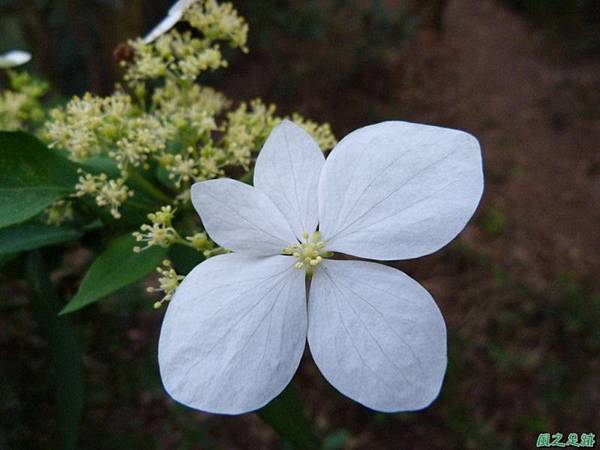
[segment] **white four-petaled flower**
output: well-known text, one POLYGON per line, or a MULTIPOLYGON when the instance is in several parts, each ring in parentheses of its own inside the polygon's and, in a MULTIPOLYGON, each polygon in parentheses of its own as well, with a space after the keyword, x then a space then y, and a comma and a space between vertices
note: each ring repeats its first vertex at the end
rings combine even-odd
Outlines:
POLYGON ((341 140, 326 161, 316 142, 303 129, 286 120, 274 129, 257 158, 253 187, 227 178, 196 183, 192 188, 192 201, 213 241, 234 252, 210 258, 193 269, 179 287, 166 312, 159 341, 160 372, 165 388, 175 400, 202 411, 236 414, 258 409, 279 394, 292 379, 308 342, 313 359, 326 379, 340 392, 370 408, 384 412, 422 409, 432 402, 439 393, 447 364, 445 321, 431 296, 421 285, 399 270, 368 261, 329 259, 333 252, 367 259, 394 260, 414 258, 434 252, 452 240, 464 227, 476 209, 484 188, 480 147, 475 137, 461 131, 404 122, 386 122, 358 129, 341 140))

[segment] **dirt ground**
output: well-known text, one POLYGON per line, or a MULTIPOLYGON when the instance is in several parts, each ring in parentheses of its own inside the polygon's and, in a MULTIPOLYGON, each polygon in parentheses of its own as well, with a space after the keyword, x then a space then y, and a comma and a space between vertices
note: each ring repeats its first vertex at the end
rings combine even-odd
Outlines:
MULTIPOLYGON (((495 206, 509 218, 511 246, 501 241, 477 246, 479 250, 491 256, 497 264, 509 269, 526 262, 530 276, 527 280, 535 286, 553 279, 566 270, 592 275, 600 272, 600 241, 598 237, 600 214, 600 182, 598 175, 600 131, 600 64, 596 61, 572 61, 555 43, 544 39, 544 35, 496 2, 484 1, 454 0, 447 10, 445 35, 440 43, 431 43, 431 51, 418 49, 413 52, 427 55, 422 63, 431 70, 421 70, 415 65, 414 89, 399 89, 398 103, 415 105, 415 111, 409 114, 411 119, 432 121, 466 129, 479 137, 484 151, 487 185, 483 206, 495 206)), ((472 243, 479 241, 473 232, 462 237, 472 243)))

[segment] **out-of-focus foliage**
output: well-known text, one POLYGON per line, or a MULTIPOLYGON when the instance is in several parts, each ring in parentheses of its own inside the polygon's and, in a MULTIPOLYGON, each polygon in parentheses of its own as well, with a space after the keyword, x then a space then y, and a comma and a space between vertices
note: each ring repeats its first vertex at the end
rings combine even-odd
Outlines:
MULTIPOLYGON (((277 80, 273 99, 288 94, 299 82, 308 77, 326 86, 350 80, 359 81, 361 74, 380 65, 406 44, 417 28, 423 25, 438 27, 446 0, 400 0, 396 2, 377 0, 358 2, 347 0, 250 0, 233 2, 242 15, 248 19, 252 30, 249 44, 254 60, 257 56, 288 67, 286 80, 277 80)), ((113 82, 119 78, 119 72, 113 63, 113 52, 118 45, 132 36, 144 34, 158 21, 171 4, 170 0, 141 1, 93 0, 7 0, 0 4, 0 32, 5 36, 2 45, 9 47, 27 46, 35 56, 34 65, 49 78, 53 87, 67 95, 89 90, 99 94, 111 92, 113 82)))
POLYGON ((170 0, 156 0, 146 2, 139 0, 4 0, 0 2, 0 32, 2 36, 0 43, 0 49, 28 48, 34 56, 33 64, 50 82, 52 87, 60 93, 72 95, 90 90, 98 94, 105 94, 112 91, 113 84, 119 77, 119 71, 112 58, 113 51, 119 43, 124 42, 133 36, 140 35, 166 12, 170 4, 170 0))
POLYGON ((363 72, 381 64, 392 55, 396 54, 414 32, 420 17, 409 13, 410 2, 396 2, 393 6, 388 2, 377 0, 359 2, 348 0, 268 0, 240 2, 239 8, 258 32, 251 35, 251 46, 277 64, 286 65, 292 78, 287 83, 296 84, 299 79, 307 78, 325 84, 341 83, 355 78, 363 72))
MULTIPOLYGON (((244 95, 256 95, 267 96, 285 109, 301 107, 304 112, 317 111, 322 104, 328 109, 335 106, 342 121, 352 114, 354 93, 358 91, 370 91, 375 101, 384 89, 373 74, 378 73, 381 79, 385 79, 392 66, 410 43, 418 27, 429 20, 422 16, 420 8, 429 7, 438 0, 428 0, 417 2, 410 0, 393 1, 373 0, 362 2, 343 0, 269 0, 240 2, 239 7, 250 19, 251 29, 258 31, 250 34, 250 48, 254 50, 252 62, 240 57, 233 63, 237 70, 247 72, 248 80, 235 82, 234 87, 244 95), (339 92, 343 92, 344 101, 340 101, 339 92)), ((371 120, 375 102, 363 106, 363 119, 371 120)))
POLYGON ((77 333, 68 319, 57 315, 60 308, 60 300, 50 279, 47 269, 39 252, 35 251, 28 255, 26 265, 26 274, 30 289, 30 302, 36 319, 44 336, 49 344, 49 350, 56 373, 55 377, 56 401, 58 413, 58 426, 63 450, 74 450, 78 448, 77 442, 83 408, 83 401, 84 390, 82 354, 77 333))
POLYGON ((40 124, 44 118, 45 112, 42 106, 42 100, 48 91, 48 84, 44 81, 40 80, 26 72, 11 70, 6 72, 6 79, 4 84, 0 77, 0 130, 6 130, 27 129, 31 130, 40 124))
POLYGON ((543 24, 553 36, 559 39, 566 37, 573 48, 584 53, 600 51, 600 2, 596 0, 505 0, 514 8, 526 14, 535 20, 543 24))

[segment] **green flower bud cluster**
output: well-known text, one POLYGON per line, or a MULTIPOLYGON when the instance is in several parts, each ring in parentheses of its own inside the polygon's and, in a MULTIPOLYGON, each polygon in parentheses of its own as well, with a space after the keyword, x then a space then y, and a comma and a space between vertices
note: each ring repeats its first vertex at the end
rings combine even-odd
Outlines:
MULTIPOLYGON (((183 17, 194 29, 182 34, 174 28, 146 45, 141 38, 130 43, 134 56, 123 63, 126 69, 126 85, 117 88, 115 93, 105 98, 89 94, 72 98, 65 106, 52 111, 44 129, 43 136, 55 148, 65 150, 72 160, 83 163, 97 157, 112 160, 119 175, 83 173, 76 187, 76 196, 93 195, 98 205, 107 206, 114 218, 121 218, 120 207, 136 193, 128 182, 133 173, 140 171, 147 177, 157 177, 163 191, 168 191, 167 198, 160 198, 161 203, 176 205, 188 203, 190 187, 194 182, 225 176, 230 171, 236 174, 249 171, 258 151, 273 127, 283 119, 275 114, 275 107, 256 99, 232 109, 232 103, 221 93, 193 81, 201 71, 186 72, 183 68, 191 65, 190 59, 198 58, 206 48, 216 49, 217 41, 244 49, 248 27, 229 4, 220 5, 213 1, 200 1, 192 4, 183 17)), ((328 124, 318 124, 295 114, 290 118, 313 135, 324 149, 331 148, 336 142, 328 124)))
POLYGON ((12 70, 6 71, 8 82, 8 87, 0 92, 0 129, 7 130, 28 129, 35 125, 43 120, 45 115, 41 101, 48 91, 48 84, 36 78, 25 72, 19 72, 12 70))

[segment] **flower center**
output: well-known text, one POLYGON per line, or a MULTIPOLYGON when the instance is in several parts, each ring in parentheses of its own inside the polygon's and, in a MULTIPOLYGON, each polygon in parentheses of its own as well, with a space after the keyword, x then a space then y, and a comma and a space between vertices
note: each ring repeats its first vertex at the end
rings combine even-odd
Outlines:
POLYGON ((295 243, 282 250, 282 254, 294 256, 297 260, 294 266, 297 269, 305 269, 307 274, 311 275, 315 266, 316 266, 322 261, 323 257, 330 257, 332 253, 325 250, 325 242, 320 239, 320 232, 317 231, 309 235, 308 231, 303 233, 303 242, 295 243))

